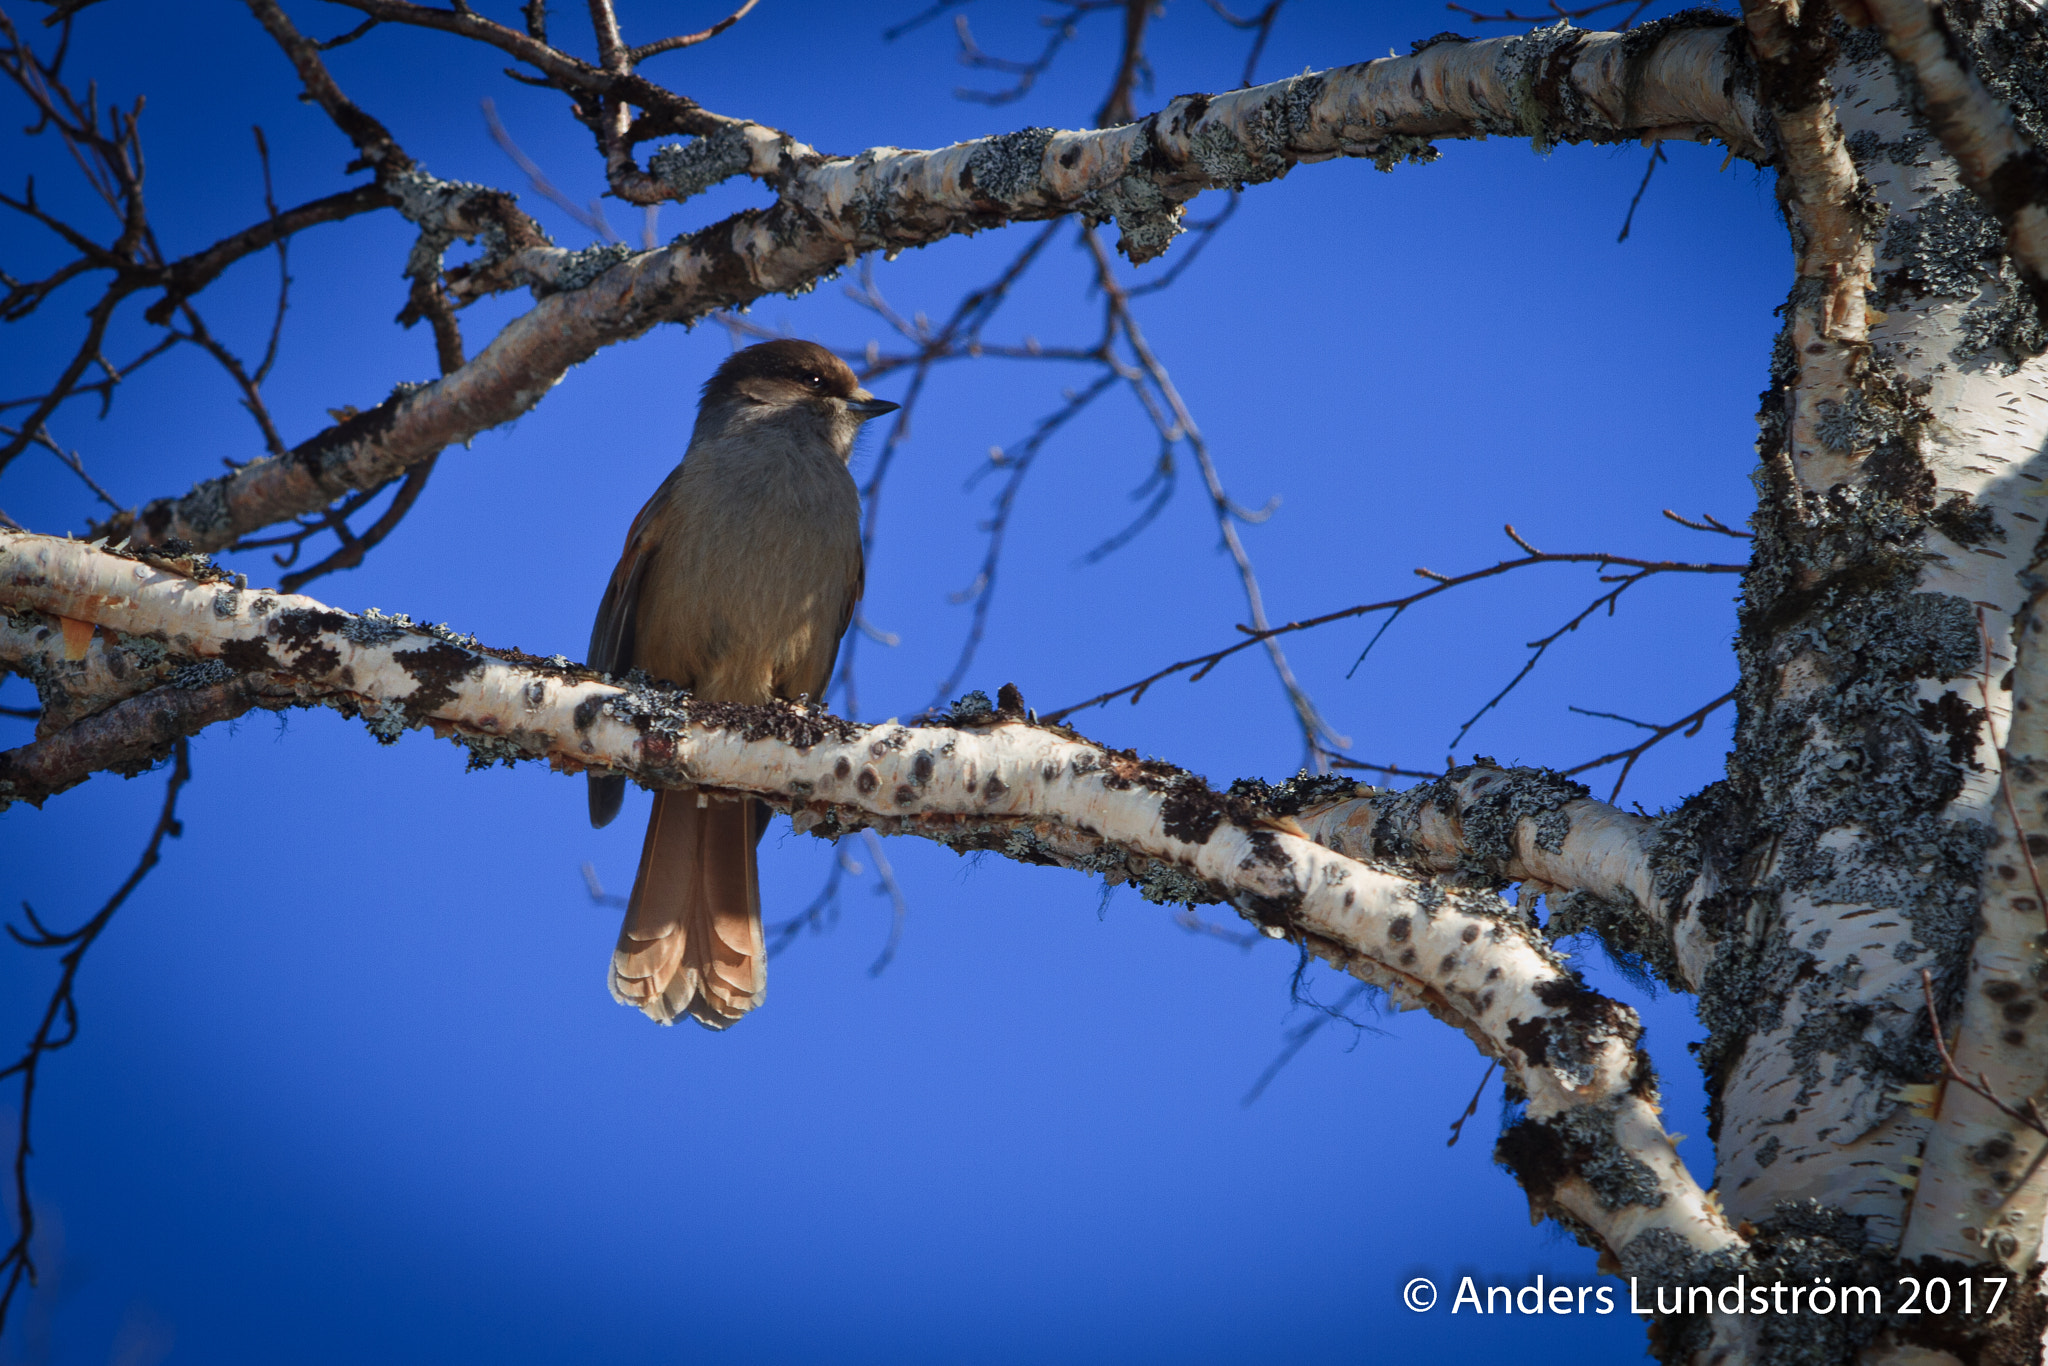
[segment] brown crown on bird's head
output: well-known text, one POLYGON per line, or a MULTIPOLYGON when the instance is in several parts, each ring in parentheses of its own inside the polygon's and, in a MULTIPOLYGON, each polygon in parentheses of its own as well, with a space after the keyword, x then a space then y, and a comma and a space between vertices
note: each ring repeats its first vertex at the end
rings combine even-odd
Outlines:
POLYGON ((840 357, 816 343, 797 339, 778 339, 736 351, 724 361, 702 389, 702 406, 708 408, 732 400, 781 405, 804 401, 838 401, 862 416, 874 416, 898 406, 877 400, 862 388, 856 375, 840 357))

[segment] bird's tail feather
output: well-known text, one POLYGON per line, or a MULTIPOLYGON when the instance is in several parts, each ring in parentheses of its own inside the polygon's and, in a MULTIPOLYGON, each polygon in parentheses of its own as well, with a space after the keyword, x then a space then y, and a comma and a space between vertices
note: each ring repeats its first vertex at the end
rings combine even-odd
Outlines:
POLYGON ((666 1025, 686 1013, 710 1028, 723 1029, 760 1003, 765 995, 765 946, 760 919, 755 854, 758 803, 714 800, 700 807, 698 793, 665 791, 656 793, 638 874, 611 964, 612 995, 666 1025))

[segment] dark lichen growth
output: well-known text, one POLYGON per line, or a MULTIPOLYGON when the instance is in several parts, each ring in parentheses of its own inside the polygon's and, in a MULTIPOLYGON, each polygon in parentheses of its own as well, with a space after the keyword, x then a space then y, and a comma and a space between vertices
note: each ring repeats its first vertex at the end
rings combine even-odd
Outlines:
POLYGON ((1411 55, 1416 55, 1432 47, 1448 43, 1463 44, 1473 41, 1468 36, 1452 31, 1443 31, 1428 37, 1411 41, 1411 55))
POLYGON ((1967 495, 1958 493, 1941 503, 1930 518, 1933 525, 1958 544, 1966 547, 2006 541, 2006 532, 1999 526, 1992 508, 1975 502, 1967 495))
POLYGON ((958 726, 990 721, 996 718, 996 708, 984 691, 973 690, 954 701, 948 709, 937 714, 934 719, 937 724, 958 726))
POLYGON ((1804 1107, 1826 1092, 1867 1126, 1897 1106, 1890 1093, 1934 1066, 1905 965, 1929 965, 1941 995, 1952 994, 1974 920, 1985 833, 1980 823, 1948 815, 1976 761, 1974 709, 1928 696, 1929 684, 1973 677, 1983 662, 1975 605, 1957 596, 1920 591, 1928 531, 1943 524, 1974 535, 1977 521, 1965 505, 1937 514, 1933 476, 1920 455, 1928 423, 1923 386, 1907 380, 1881 355, 1870 356, 1859 396, 1830 413, 1824 438, 1868 452, 1860 480, 1812 496, 1786 483, 1784 386, 1796 379, 1796 356, 1781 344, 1761 418, 1764 498, 1752 525, 1757 534, 1739 608, 1737 740, 1726 778, 1665 819, 1656 861, 1659 894, 1673 905, 1711 868, 1715 890, 1689 907, 1708 953, 1698 1013, 1709 1034, 1698 1046, 1718 1132, 1723 1082, 1756 1035, 1783 1030, 1797 1003, 1796 1034, 1788 1040, 1799 1090, 1785 1101, 1804 1107), (1785 902, 1885 911, 1892 952, 1882 962, 1797 927, 1785 902), (1872 977, 1891 983, 1902 1008, 1871 1010, 1872 977))
POLYGON ((1009 209, 1042 181, 1045 150, 1058 130, 1048 127, 1033 127, 980 140, 969 154, 963 189, 971 189, 980 198, 1009 209))
POLYGON ((2048 337, 2031 297, 2005 254, 2005 231, 1972 190, 1958 188, 1930 197, 1913 216, 1894 215, 1883 242, 1880 256, 1900 263, 1886 278, 1888 289, 1905 298, 1932 296, 1974 300, 1960 319, 1961 338, 1951 349, 1950 358, 1959 363, 1992 358, 2008 373, 2048 348, 2048 337))
POLYGON ((566 255, 557 265, 550 279, 534 284, 533 292, 537 298, 583 289, 616 265, 632 258, 634 251, 621 242, 595 245, 566 255))
POLYGON ((1225 796, 1244 799, 1276 817, 1293 817, 1308 808, 1367 794, 1370 790, 1364 789, 1351 780, 1334 774, 1313 775, 1304 769, 1277 786, 1255 778, 1239 779, 1230 784, 1225 796))
POLYGON ((1631 1206, 1660 1208, 1666 1199, 1652 1170, 1615 1141, 1614 1127, 1619 1100, 1597 1105, 1577 1106, 1542 1120, 1523 1117, 1504 1130, 1494 1150, 1495 1161, 1513 1174, 1530 1198, 1532 1209, 1555 1214, 1554 1193, 1559 1185, 1572 1179, 1584 1179, 1604 1208, 1611 1211, 1631 1206))
POLYGON ((190 690, 228 681, 236 677, 235 670, 222 660, 212 659, 193 663, 171 671, 166 680, 170 687, 186 690, 190 690))
POLYGON ((1667 929, 1630 900, 1620 901, 1598 897, 1583 890, 1547 894, 1544 933, 1555 943, 1583 936, 1598 944, 1620 974, 1638 988, 1653 992, 1657 983, 1674 990, 1686 989, 1667 929))
POLYGON ((1529 768, 1503 769, 1487 760, 1453 769, 1433 782, 1419 785, 1384 802, 1370 838, 1374 856, 1419 863, 1428 861, 1426 852, 1414 838, 1426 811, 1432 808, 1456 818, 1464 837, 1458 868, 1450 871, 1455 880, 1474 886, 1503 887, 1510 879, 1508 864, 1515 859, 1518 827, 1525 818, 1534 822, 1536 848, 1557 853, 1571 826, 1564 807, 1590 795, 1585 786, 1544 769, 1529 768))
MULTIPOLYGON (((1572 972, 1560 971, 1560 975, 1536 988, 1537 999, 1557 1013, 1509 1021, 1506 1032, 1509 1040, 1531 1066, 1550 1069, 1573 1088, 1589 1085, 1596 1075, 1598 1055, 1608 1042, 1619 1039, 1633 1048, 1641 1033, 1640 1021, 1633 1009, 1586 989, 1572 972)), ((1654 1095, 1654 1071, 1646 1054, 1635 1052, 1633 1083, 1640 1094, 1654 1095)))
POLYGON ((737 126, 728 125, 685 144, 668 144, 657 150, 649 159, 649 171, 673 192, 678 200, 686 200, 723 181, 747 172, 751 165, 751 153, 744 131, 737 126))

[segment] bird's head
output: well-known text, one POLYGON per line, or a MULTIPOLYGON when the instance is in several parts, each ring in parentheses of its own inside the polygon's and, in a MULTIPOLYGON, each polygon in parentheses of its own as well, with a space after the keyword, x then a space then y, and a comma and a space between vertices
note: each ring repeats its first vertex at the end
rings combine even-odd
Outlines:
POLYGON ((777 339, 740 350, 729 356, 703 388, 699 422, 793 422, 812 426, 842 460, 847 458, 862 422, 895 410, 901 405, 876 398, 862 387, 850 367, 831 351, 814 343, 795 339, 777 339))

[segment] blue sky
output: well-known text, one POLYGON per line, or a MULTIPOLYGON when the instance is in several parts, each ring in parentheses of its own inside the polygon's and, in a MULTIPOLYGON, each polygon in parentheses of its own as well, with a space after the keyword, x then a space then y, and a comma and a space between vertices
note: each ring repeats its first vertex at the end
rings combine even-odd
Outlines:
MULTIPOLYGON (((1188 933, 1165 911, 1081 877, 894 839, 884 846, 910 907, 892 963, 873 975, 893 915, 861 843, 835 921, 774 960, 768 1004, 727 1035, 655 1027, 604 992, 616 912, 590 904, 578 867, 623 891, 637 856, 643 795, 606 831, 587 828, 581 785, 535 767, 464 774, 461 751, 415 733, 387 749, 329 712, 253 717, 197 739, 183 833, 85 965, 79 1043, 47 1066, 35 1136, 46 1284, 0 1343, 0 1362, 462 1361, 1319 1362, 1640 1357, 1642 1325, 1628 1316, 1501 1320, 1447 1314, 1455 1282, 1593 1281, 1593 1255, 1543 1227, 1492 1160, 1498 1079, 1456 1148, 1443 1141, 1485 1069, 1464 1038, 1420 1015, 1325 1028, 1253 1106, 1239 1100, 1308 1012, 1289 1003, 1293 950, 1188 933), (1398 1294, 1418 1274, 1446 1289, 1435 1312, 1411 1314, 1398 1294)), ((1753 413, 1790 261, 1766 177, 1710 148, 1672 147, 1624 245, 1614 242, 1643 151, 1450 143, 1429 168, 1328 162, 1254 189, 1199 263, 1138 311, 1243 504, 1279 508, 1244 536, 1279 620, 1411 591, 1417 564, 1452 573, 1511 555, 1505 521, 1544 548, 1739 559, 1742 546, 1662 521, 1663 507, 1740 522, 1752 505, 1753 413)), ((723 327, 664 328, 580 366, 532 415, 445 456, 420 506, 363 568, 310 586, 325 601, 448 622, 491 643, 577 656, 628 519, 681 452, 699 383, 731 345, 723 327)), ((1052 441, 1022 492, 971 688, 1013 681, 1044 711, 1230 640, 1245 608, 1190 469, 1168 511, 1115 557, 1079 562, 1130 517, 1156 447, 1133 403, 1108 397, 1052 441)), ((648 72, 721 112, 755 117, 832 152, 1089 121, 1113 62, 1113 19, 1094 18, 1026 100, 996 108, 964 100, 948 23, 883 40, 916 6, 766 3, 716 43, 654 59, 648 72)), ((72 61, 112 100, 145 93, 153 214, 169 252, 190 251, 262 214, 251 122, 271 139, 282 203, 339 189, 348 150, 240 7, 129 4, 87 10, 72 61)), ((942 371, 890 478, 865 613, 901 644, 859 649, 863 718, 919 711, 959 650, 993 482, 967 480, 1086 376, 1076 367, 981 360, 942 371)), ((1289 645, 1306 683, 1361 756, 1427 768, 1524 653, 1600 591, 1593 570, 1553 568, 1460 591, 1406 615, 1353 674, 1369 625, 1341 625, 1289 645)), ((1731 685, 1732 578, 1648 582, 1572 636, 1459 747, 1506 761, 1565 765, 1627 744, 1628 729, 1568 707, 1668 721, 1731 685)), ((555 96, 506 82, 490 55, 440 35, 380 31, 331 55, 341 84, 437 175, 524 188, 477 112, 488 95, 526 149, 579 200, 601 193, 600 166, 555 96)), ((433 369, 427 337, 395 328, 407 235, 390 215, 314 230, 293 249, 294 301, 269 399, 291 441, 433 369)), ((138 373, 104 421, 74 410, 56 432, 125 503, 178 491, 259 447, 219 372, 183 359, 138 373)), ((1301 749, 1270 671, 1250 652, 1207 677, 1075 718, 1081 730, 1225 781, 1292 773, 1301 749)), ((140 850, 165 776, 93 783, 0 820, 11 897, 66 925, 97 908, 140 850)), ((1259 65, 1261 80, 1399 51, 1457 19, 1429 3, 1292 3, 1259 65)), ((1027 226, 909 252, 874 277, 897 309, 940 316, 1022 247, 1027 226)), ((1234 85, 1245 41, 1193 0, 1174 0, 1156 27, 1149 109, 1174 92, 1234 85)), ((1089 340, 1099 317, 1069 230, 988 330, 990 340, 1089 340)), ((1682 1150, 1711 1179, 1687 1002, 1643 999, 1590 953, 1590 978, 1643 1008, 1682 1150)), ((37 531, 82 530, 93 507, 53 459, 25 456, 0 489, 0 507, 37 531)), ((1657 810, 1718 776, 1728 719, 1646 758, 1623 796, 1657 810)), ((831 285, 756 306, 751 320, 844 347, 889 335, 831 285)), ((777 826, 762 849, 763 900, 772 923, 813 899, 835 851, 777 826)), ((252 352, 267 329, 276 265, 257 259, 208 295, 208 323, 252 352)), ((44 367, 88 299, 73 291, 0 336, 10 392, 44 367)), ((0 954, 4 1028, 25 1036, 56 964, 17 948, 0 954)), ((19 139, 10 105, 7 164, 35 170, 45 203, 71 206, 61 149, 19 139)), ((968 7, 989 51, 1031 51, 1037 6, 968 7)), ((711 8, 627 2, 634 41, 709 23, 711 8)), ((662 215, 665 236, 761 199, 740 182, 662 215)), ((0 258, 18 276, 58 258, 18 219, 0 224, 0 258)), ((506 297, 465 315, 472 350, 525 304, 506 297)), ((568 246, 589 235, 530 193, 522 201, 568 246)), ((308 31, 341 32, 346 10, 296 3, 308 31)), ((281 572, 253 553, 232 560, 257 583, 281 572)), ((1345 983, 1317 968, 1307 986, 1330 1001, 1345 983)))

